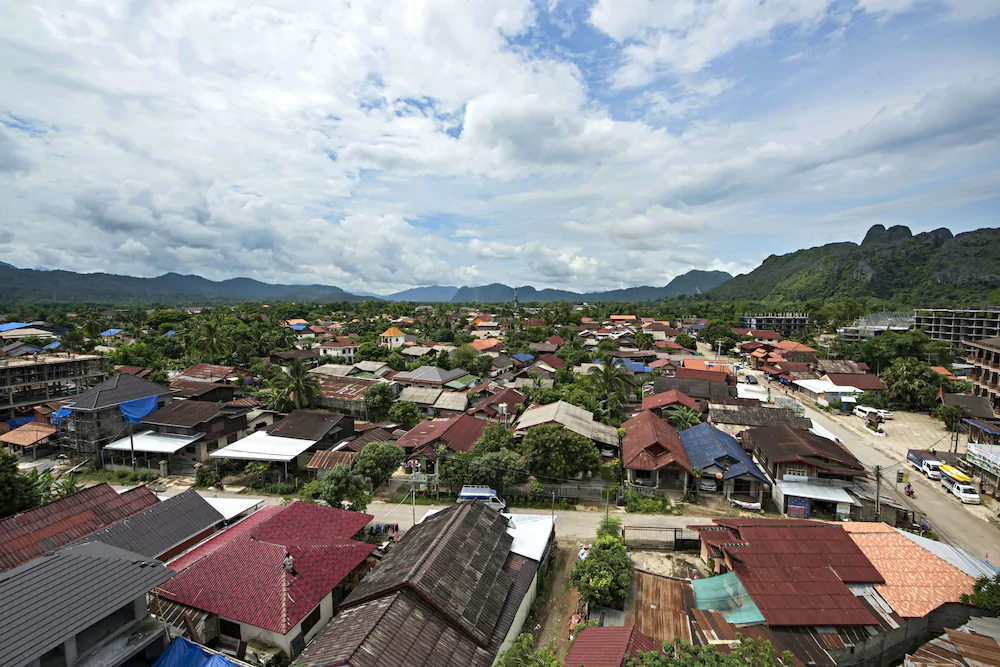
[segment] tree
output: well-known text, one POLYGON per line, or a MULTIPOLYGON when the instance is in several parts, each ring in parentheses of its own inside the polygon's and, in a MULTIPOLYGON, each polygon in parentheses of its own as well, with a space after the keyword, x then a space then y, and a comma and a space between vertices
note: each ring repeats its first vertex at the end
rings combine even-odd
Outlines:
POLYGON ((507 487, 526 482, 528 478, 528 473, 523 460, 520 455, 509 449, 502 449, 498 451, 472 457, 468 467, 469 483, 482 484, 499 491, 507 487))
POLYGON ((960 598, 961 603, 971 605, 989 612, 994 615, 1000 615, 1000 574, 996 574, 993 578, 986 576, 978 577, 974 585, 972 594, 962 594, 960 598))
POLYGON ((629 388, 628 373, 623 365, 615 363, 611 357, 607 357, 597 366, 590 368, 588 375, 598 400, 606 400, 613 394, 624 395, 629 388))
POLYGON ((529 429, 522 441, 520 450, 532 474, 548 481, 570 479, 581 473, 597 470, 601 461, 600 453, 593 441, 565 428, 558 424, 543 424, 529 429))
POLYGON ((479 457, 489 453, 497 452, 503 449, 514 449, 514 437, 510 430, 501 424, 497 423, 488 423, 485 427, 481 435, 476 441, 471 449, 473 456, 479 457))
POLYGON ((363 476, 354 472, 345 466, 337 465, 326 473, 321 480, 321 488, 320 497, 330 506, 336 508, 344 508, 344 502, 348 504, 347 509, 363 513, 367 508, 369 502, 368 489, 368 480, 363 476))
POLYGON ((622 529, 622 522, 620 517, 608 515, 601 519, 597 531, 597 537, 599 538, 605 536, 620 536, 622 529))
POLYGON ((17 466, 17 457, 12 454, 0 453, 0 518, 16 514, 36 506, 40 503, 40 493, 29 477, 19 473, 17 466))
POLYGON ((263 482, 264 475, 267 473, 270 468, 270 464, 268 462, 260 461, 249 461, 244 468, 244 473, 248 475, 253 479, 253 483, 259 485, 263 482))
POLYGON ((439 483, 447 486, 453 493, 470 482, 469 468, 473 459, 471 452, 452 452, 442 445, 438 450, 437 461, 437 472, 439 483))
POLYGON ((726 653, 721 652, 713 645, 695 646, 676 638, 673 644, 665 642, 663 646, 666 655, 656 652, 638 651, 638 658, 629 658, 625 664, 629 667, 746 667, 750 665, 754 667, 785 667, 794 664, 795 659, 789 651, 784 651, 779 655, 770 642, 764 638, 745 638, 737 634, 739 642, 726 653))
POLYGON ((682 332, 675 337, 675 342, 685 348, 693 351, 697 349, 697 341, 687 334, 682 332))
POLYGON ((942 420, 949 431, 956 431, 961 424, 963 419, 970 417, 971 413, 968 407, 964 405, 943 405, 936 407, 933 411, 933 415, 942 420))
POLYGON ((639 348, 643 350, 650 350, 656 345, 652 334, 641 332, 635 334, 634 338, 639 348))
POLYGON ((191 341, 194 348, 204 359, 211 361, 217 361, 226 356, 232 350, 232 342, 222 325, 221 320, 214 318, 209 318, 203 321, 191 341))
POLYGON ((392 405, 394 398, 392 387, 388 382, 380 382, 369 387, 363 394, 363 400, 370 417, 374 419, 382 419, 387 415, 389 410, 392 405))
POLYGON ((83 315, 82 320, 80 323, 82 334, 89 339, 96 339, 104 329, 106 322, 105 318, 95 311, 89 311, 83 315))
POLYGON ((52 498, 61 498, 78 492, 84 489, 84 485, 79 482, 75 473, 71 473, 66 478, 62 479, 52 487, 52 498))
POLYGON ((685 406, 669 411, 667 420, 678 432, 696 426, 701 423, 701 416, 697 411, 685 406))
POLYGON ((624 540, 620 535, 603 534, 598 538, 585 559, 577 563, 571 571, 569 577, 570 583, 577 588, 581 600, 592 609, 597 606, 620 607, 630 592, 634 566, 628 555, 624 540))
POLYGON ((497 657, 496 667, 563 667, 563 662, 559 657, 556 647, 552 645, 540 648, 535 647, 533 636, 526 632, 519 635, 509 648, 497 657))
POLYGON ((421 420, 421 411, 415 403, 408 401, 397 401, 390 408, 388 414, 390 420, 399 424, 401 428, 408 430, 414 427, 421 420))
POLYGON ((385 362, 394 370, 401 371, 406 368, 406 359, 398 352, 394 351, 389 354, 385 362))
POLYGON ((386 361, 390 353, 389 349, 378 345, 373 342, 366 342, 360 344, 355 355, 355 361, 386 361))
POLYGON ((913 357, 894 359, 888 368, 883 371, 881 379, 887 390, 895 398, 907 406, 917 405, 927 398, 926 394, 931 386, 929 373, 933 373, 926 364, 913 357))
POLYGON ((354 473, 361 475, 369 480, 372 488, 377 488, 399 468, 405 458, 405 450, 389 440, 388 442, 374 442, 365 446, 356 458, 352 469, 354 473))
POLYGON ((287 393, 296 409, 301 409, 309 405, 310 400, 321 393, 322 387, 318 376, 309 372, 309 368, 300 358, 293 358, 288 364, 286 373, 275 378, 275 384, 278 388, 287 393))
POLYGON ((467 370, 473 369, 480 353, 470 345, 463 344, 456 349, 452 354, 452 362, 455 368, 459 368, 467 370))

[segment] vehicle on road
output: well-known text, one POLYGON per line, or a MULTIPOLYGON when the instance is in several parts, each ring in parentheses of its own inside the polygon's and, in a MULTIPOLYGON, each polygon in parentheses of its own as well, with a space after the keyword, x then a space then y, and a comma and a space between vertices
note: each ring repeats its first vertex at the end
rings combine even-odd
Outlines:
POLYGON ((957 483, 953 485, 951 490, 953 494, 960 499, 963 504, 980 504, 980 497, 974 487, 969 484, 957 483))
POLYGON ((963 473, 958 469, 949 465, 940 465, 939 469, 941 476, 940 480, 943 487, 951 492, 956 484, 963 484, 967 485, 971 482, 971 478, 967 475, 963 473))
POLYGON ((918 471, 924 474, 928 479, 937 480, 941 479, 941 473, 939 469, 943 462, 936 459, 934 455, 924 450, 916 450, 912 449, 907 451, 907 459, 914 467, 918 471))
POLYGON ((868 415, 873 413, 877 413, 877 409, 871 407, 863 406, 856 406, 853 411, 854 415, 862 419, 867 419, 868 415))
POLYGON ((746 382, 749 384, 753 385, 757 385, 758 383, 756 376, 747 374, 746 378, 746 382))
POLYGON ((499 512, 505 510, 507 506, 506 502, 497 493, 497 491, 484 485, 467 485, 462 487, 461 491, 457 499, 458 503, 480 501, 499 512))
POLYGON ((889 420, 893 419, 892 413, 888 410, 883 409, 875 408, 875 412, 885 420, 889 420))

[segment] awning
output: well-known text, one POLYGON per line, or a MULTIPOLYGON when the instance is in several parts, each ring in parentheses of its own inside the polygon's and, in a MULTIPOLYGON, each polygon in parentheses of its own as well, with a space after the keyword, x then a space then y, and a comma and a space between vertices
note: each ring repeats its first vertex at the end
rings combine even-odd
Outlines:
POLYGON ((776 484, 783 496, 797 497, 826 502, 849 504, 853 505, 854 501, 851 497, 843 488, 805 482, 798 482, 782 480, 777 480, 776 484))
MULTIPOLYGON (((200 433, 191 436, 183 435, 157 433, 152 430, 134 434, 132 438, 134 442, 134 450, 140 452, 167 454, 172 454, 201 439, 204 435, 200 433)), ((104 450, 123 451, 131 451, 133 447, 128 436, 104 446, 104 450)))
POLYGON ((210 453, 210 458, 247 460, 288 462, 293 460, 319 441, 268 435, 265 431, 256 431, 241 440, 210 453))
POLYGON ((223 517, 227 521, 248 511, 264 503, 264 499, 258 498, 230 498, 206 497, 205 500, 210 506, 220 513, 223 517))

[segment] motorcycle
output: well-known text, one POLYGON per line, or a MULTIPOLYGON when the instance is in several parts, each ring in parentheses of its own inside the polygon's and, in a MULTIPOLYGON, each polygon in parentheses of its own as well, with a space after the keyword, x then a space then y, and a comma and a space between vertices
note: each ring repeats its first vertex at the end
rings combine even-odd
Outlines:
POLYGON ((915 492, 912 487, 908 486, 904 489, 904 491, 906 496, 911 498, 915 497, 915 492))

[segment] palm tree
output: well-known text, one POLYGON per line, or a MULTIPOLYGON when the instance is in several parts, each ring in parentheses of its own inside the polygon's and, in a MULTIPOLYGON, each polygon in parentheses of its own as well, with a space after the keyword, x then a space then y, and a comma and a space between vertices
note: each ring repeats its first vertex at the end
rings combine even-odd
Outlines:
POLYGON ((281 390, 287 394, 296 409, 300 409, 308 405, 311 399, 322 391, 319 377, 309 372, 308 366, 300 359, 293 358, 287 368, 287 372, 284 376, 280 376, 276 383, 281 390))
POLYGON ((285 350, 292 348, 297 338, 297 334, 294 330, 283 326, 272 329, 270 336, 270 340, 272 347, 271 352, 285 350))
POLYGON ((668 422, 674 426, 677 431, 682 431, 697 425, 701 423, 701 418, 699 412, 687 407, 681 407, 671 411, 668 417, 668 422))
POLYGON ((106 322, 105 318, 96 311, 89 311, 83 315, 81 322, 81 330, 84 336, 90 339, 97 338, 104 329, 106 322))
POLYGON ((599 400, 606 400, 613 394, 626 395, 629 389, 628 374, 623 365, 613 363, 613 358, 607 356, 599 366, 592 367, 589 371, 589 376, 596 395, 599 400))
POLYGON ((195 333, 192 343, 196 350, 206 359, 214 361, 227 355, 231 346, 231 342, 227 333, 223 328, 220 321, 212 318, 204 321, 201 326, 195 333))
POLYGON ((914 357, 894 359, 890 367, 882 373, 882 381, 891 395, 908 405, 912 405, 918 401, 922 393, 926 391, 928 384, 925 378, 927 366, 914 357))

